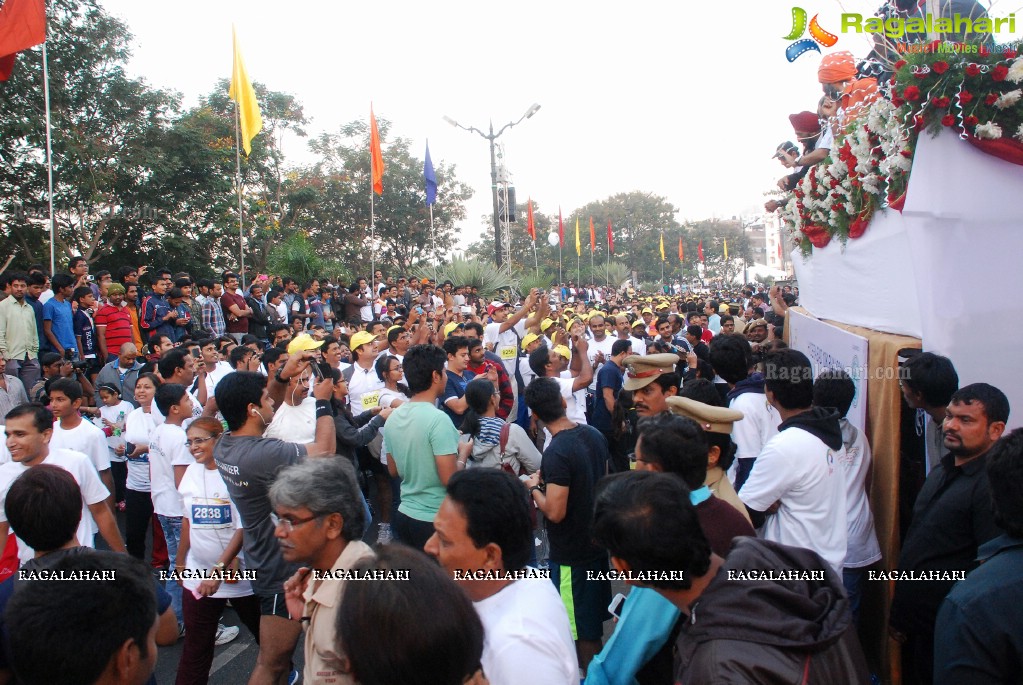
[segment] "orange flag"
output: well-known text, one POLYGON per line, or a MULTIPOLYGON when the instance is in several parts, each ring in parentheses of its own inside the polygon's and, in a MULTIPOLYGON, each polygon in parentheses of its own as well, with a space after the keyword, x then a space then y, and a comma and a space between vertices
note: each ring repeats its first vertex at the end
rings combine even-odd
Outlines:
POLYGON ((678 247, 678 255, 681 262, 684 262, 684 254, 683 241, 680 236, 678 247))
POLYGON ((383 191, 383 176, 385 167, 382 155, 380 138, 374 113, 371 105, 370 127, 371 125, 370 138, 371 170, 373 185, 373 190, 377 195, 382 195, 383 191))
POLYGON ((589 221, 590 237, 591 253, 595 252, 595 232, 594 225, 592 217, 590 217, 589 221))
POLYGON ((531 198, 527 200, 527 232, 533 242, 536 242, 536 236, 533 212, 532 207, 531 198))

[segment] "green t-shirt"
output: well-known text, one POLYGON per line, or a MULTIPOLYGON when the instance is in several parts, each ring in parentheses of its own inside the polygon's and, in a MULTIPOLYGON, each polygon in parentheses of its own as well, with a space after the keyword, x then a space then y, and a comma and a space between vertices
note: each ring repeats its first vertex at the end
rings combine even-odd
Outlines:
POLYGON ((424 402, 407 402, 395 409, 384 426, 386 449, 394 460, 402 481, 400 490, 401 500, 398 510, 411 518, 422 521, 432 522, 445 496, 445 490, 437 471, 435 457, 439 455, 448 455, 457 453, 459 434, 446 414, 431 404, 424 402))

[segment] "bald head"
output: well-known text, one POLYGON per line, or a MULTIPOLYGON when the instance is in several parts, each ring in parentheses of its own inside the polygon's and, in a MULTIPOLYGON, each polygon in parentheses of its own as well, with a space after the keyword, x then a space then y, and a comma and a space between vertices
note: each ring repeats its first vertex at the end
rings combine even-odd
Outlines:
POLYGON ((136 344, 128 342, 121 345, 118 352, 119 360, 119 365, 123 368, 131 368, 135 364, 138 354, 136 344))

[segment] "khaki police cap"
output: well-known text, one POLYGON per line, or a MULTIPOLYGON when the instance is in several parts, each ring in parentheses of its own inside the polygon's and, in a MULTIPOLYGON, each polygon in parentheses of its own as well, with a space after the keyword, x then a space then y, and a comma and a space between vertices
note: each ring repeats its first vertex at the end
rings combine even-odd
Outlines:
POLYGON ((638 355, 631 355, 625 358, 624 363, 626 374, 623 389, 633 391, 644 387, 650 383, 659 375, 673 372, 675 365, 679 363, 680 358, 677 354, 663 353, 642 356, 638 355))
POLYGON ((728 408, 709 405, 686 397, 673 396, 666 399, 667 408, 674 414, 690 418, 697 422, 705 431, 718 433, 731 434, 734 422, 742 420, 744 416, 742 412, 728 408))

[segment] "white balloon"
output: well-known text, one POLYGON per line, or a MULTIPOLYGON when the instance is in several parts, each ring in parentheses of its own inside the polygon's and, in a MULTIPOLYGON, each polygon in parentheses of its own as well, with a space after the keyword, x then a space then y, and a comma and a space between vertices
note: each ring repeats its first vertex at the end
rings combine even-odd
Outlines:
POLYGON ((559 242, 559 237, 557 233, 553 233, 553 232, 548 235, 548 240, 549 244, 553 247, 558 246, 559 242))

